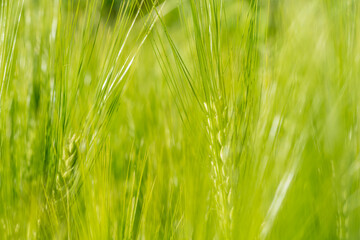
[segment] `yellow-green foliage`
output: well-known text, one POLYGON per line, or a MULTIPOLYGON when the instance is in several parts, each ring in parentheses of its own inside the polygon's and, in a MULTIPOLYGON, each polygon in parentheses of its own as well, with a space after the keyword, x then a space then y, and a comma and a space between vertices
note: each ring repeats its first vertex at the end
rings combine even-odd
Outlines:
POLYGON ((349 0, 95 0, 1 0, 0 8, 0 239, 360 239, 360 81, 360 1, 349 0))

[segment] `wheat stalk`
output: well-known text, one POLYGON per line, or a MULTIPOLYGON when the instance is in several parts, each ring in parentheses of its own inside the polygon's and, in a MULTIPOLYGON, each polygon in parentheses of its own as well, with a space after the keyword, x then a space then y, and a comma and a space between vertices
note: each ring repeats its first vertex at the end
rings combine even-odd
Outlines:
POLYGON ((220 96, 216 101, 212 98, 208 103, 204 103, 207 118, 206 125, 206 131, 209 139, 209 143, 211 166, 212 170, 211 177, 213 181, 213 188, 215 192, 215 201, 217 208, 217 213, 220 220, 220 226, 225 236, 228 238, 232 228, 232 221, 233 209, 231 181, 231 172, 232 166, 229 156, 228 158, 229 146, 226 137, 228 135, 229 123, 227 117, 227 108, 224 103, 223 99, 220 96))
POLYGON ((63 156, 59 163, 59 170, 56 177, 56 188, 59 193, 62 196, 70 190, 74 185, 76 179, 78 175, 79 153, 79 138, 74 134, 68 141, 64 148, 63 152, 63 156))

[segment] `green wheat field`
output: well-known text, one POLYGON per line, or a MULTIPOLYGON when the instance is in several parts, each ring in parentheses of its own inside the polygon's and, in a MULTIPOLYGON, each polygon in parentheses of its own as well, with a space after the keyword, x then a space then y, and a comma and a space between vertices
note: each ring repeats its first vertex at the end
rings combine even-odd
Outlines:
POLYGON ((360 239, 360 1, 355 0, 15 0, 0 0, 0 239, 220 239, 293 240, 330 239, 360 239))

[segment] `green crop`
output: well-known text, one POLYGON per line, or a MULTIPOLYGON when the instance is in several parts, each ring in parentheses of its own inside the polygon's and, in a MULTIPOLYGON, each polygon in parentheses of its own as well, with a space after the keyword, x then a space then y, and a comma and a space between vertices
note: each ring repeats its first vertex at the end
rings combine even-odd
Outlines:
POLYGON ((360 1, 350 0, 124 0, 0 0, 0 239, 360 239, 360 1))

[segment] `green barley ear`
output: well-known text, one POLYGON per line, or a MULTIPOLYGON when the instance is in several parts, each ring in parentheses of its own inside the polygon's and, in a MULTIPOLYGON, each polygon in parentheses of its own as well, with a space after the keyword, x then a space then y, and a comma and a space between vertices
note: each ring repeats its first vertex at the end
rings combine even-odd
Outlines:
POLYGON ((79 173, 79 140, 81 139, 74 134, 68 141, 64 148, 63 152, 63 156, 59 163, 59 170, 56 177, 56 188, 61 197, 67 192, 71 189, 74 189, 76 181, 78 177, 79 173))
POLYGON ((231 159, 228 156, 229 148, 229 144, 226 138, 229 134, 229 122, 227 118, 227 112, 228 110, 222 98, 215 99, 211 97, 208 103, 204 103, 204 107, 206 112, 206 130, 209 141, 211 168, 212 171, 211 176, 213 183, 213 188, 217 213, 220 220, 219 223, 220 227, 225 238, 229 238, 229 234, 232 228, 232 216, 233 212, 232 195, 231 183, 232 163, 231 159))
POLYGON ((209 142, 208 150, 211 172, 209 176, 212 182, 211 193, 211 202, 215 203, 216 214, 215 215, 216 235, 223 239, 230 239, 232 234, 233 217, 232 176, 234 172, 234 160, 229 156, 231 140, 233 133, 231 129, 234 120, 228 117, 229 111, 234 105, 232 97, 239 94, 228 86, 237 84, 237 80, 229 75, 224 75, 229 71, 237 72, 237 66, 224 66, 224 59, 228 59, 226 47, 222 43, 223 37, 226 33, 222 26, 226 23, 222 15, 224 1, 199 1, 189 0, 189 13, 183 8, 180 10, 184 23, 188 21, 186 16, 187 12, 193 28, 186 26, 189 33, 194 35, 194 41, 190 41, 191 55, 186 57, 191 57, 195 70, 188 66, 185 58, 181 56, 163 21, 163 29, 173 55, 175 64, 171 64, 171 60, 166 53, 166 49, 161 39, 155 49, 164 74, 172 92, 176 97, 176 104, 183 113, 181 118, 190 122, 189 126, 195 130, 202 129, 209 142), (198 122, 195 115, 206 121, 201 122, 201 127, 194 127, 198 122), (205 111, 194 111, 194 105, 205 111))

